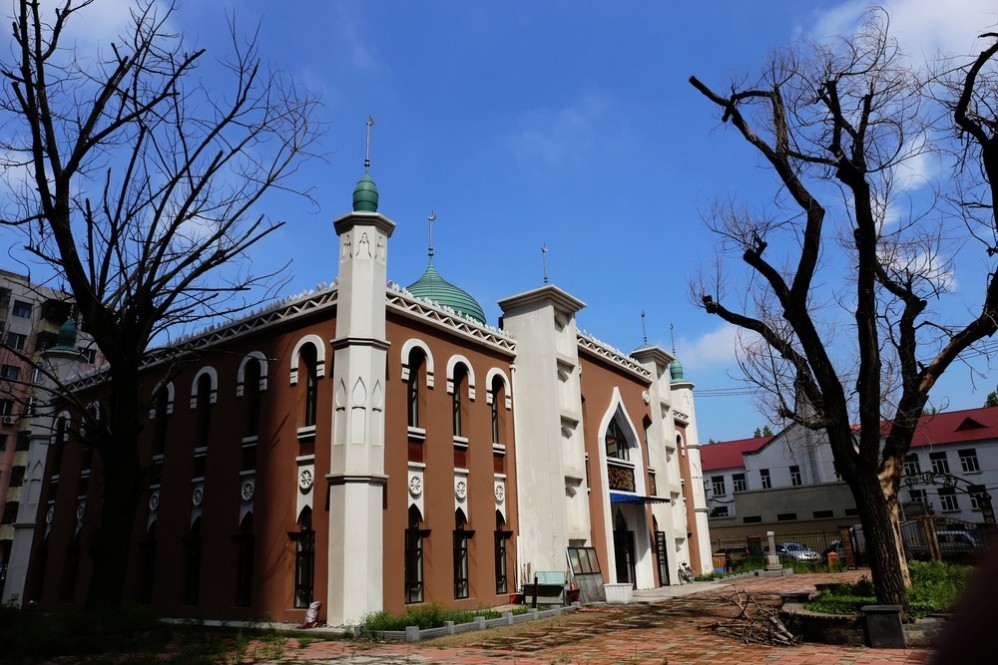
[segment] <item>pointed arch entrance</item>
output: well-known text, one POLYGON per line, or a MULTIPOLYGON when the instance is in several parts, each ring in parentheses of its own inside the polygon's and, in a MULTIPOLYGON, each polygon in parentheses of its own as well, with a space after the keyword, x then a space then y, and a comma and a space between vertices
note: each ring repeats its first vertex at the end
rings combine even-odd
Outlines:
POLYGON ((630 528, 623 514, 622 508, 617 507, 615 511, 613 535, 616 577, 617 583, 629 583, 636 588, 635 545, 635 533, 630 528))

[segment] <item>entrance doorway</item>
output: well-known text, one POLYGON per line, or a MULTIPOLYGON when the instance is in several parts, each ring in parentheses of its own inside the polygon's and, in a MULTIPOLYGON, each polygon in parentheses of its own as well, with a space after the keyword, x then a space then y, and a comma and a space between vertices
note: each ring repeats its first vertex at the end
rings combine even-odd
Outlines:
POLYGON ((613 534, 614 542, 616 577, 618 583, 629 583, 636 588, 635 553, 635 543, 634 532, 628 529, 628 525, 621 511, 618 509, 614 523, 614 529, 613 534))

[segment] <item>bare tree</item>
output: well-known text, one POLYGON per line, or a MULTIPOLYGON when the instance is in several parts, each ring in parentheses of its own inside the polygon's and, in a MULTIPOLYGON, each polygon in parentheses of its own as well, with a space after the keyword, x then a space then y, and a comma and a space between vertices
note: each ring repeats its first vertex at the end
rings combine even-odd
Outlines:
POLYGON ((108 606, 120 603, 136 508, 147 481, 147 469, 139 462, 138 441, 149 399, 140 380, 140 367, 157 335, 208 317, 229 316, 248 306, 244 294, 271 278, 246 271, 246 251, 280 227, 257 210, 267 190, 284 189, 318 134, 311 119, 316 101, 284 75, 268 71, 258 57, 255 34, 241 40, 232 24, 232 52, 221 62, 227 86, 208 89, 197 68, 211 65, 203 50, 189 50, 171 28, 175 5, 154 0, 136 0, 127 33, 100 54, 80 53, 66 32, 94 0, 64 0, 52 11, 37 0, 16 1, 12 51, 0 70, 6 83, 0 102, 8 167, 18 167, 28 174, 15 208, 5 210, 3 222, 24 232, 27 252, 53 268, 71 291, 85 326, 109 364, 110 399, 99 423, 88 422, 88 436, 99 456, 103 473, 101 512, 90 549, 94 564, 89 603, 108 606))
POLYGON ((910 585, 898 520, 898 489, 904 460, 933 385, 962 352, 997 330, 998 286, 994 272, 989 275, 979 312, 962 323, 938 319, 931 306, 949 290, 948 240, 938 199, 932 198, 933 217, 911 211, 900 214, 906 162, 937 148, 927 138, 962 141, 965 147, 952 175, 968 182, 960 191, 979 194, 972 206, 962 199, 959 214, 973 214, 989 231, 984 249, 994 255, 994 189, 998 172, 998 121, 993 80, 981 78, 998 50, 994 45, 957 72, 955 91, 940 108, 931 92, 939 88, 908 63, 889 34, 889 15, 875 9, 857 34, 832 46, 802 45, 775 56, 756 86, 736 85, 723 95, 693 77, 689 82, 722 111, 722 121, 733 125, 775 173, 780 185, 768 218, 730 209, 711 217, 712 226, 741 257, 751 277, 752 296, 733 303, 718 283, 694 285, 705 311, 757 335, 768 350, 747 365, 758 378, 765 375, 782 416, 828 434, 836 469, 853 493, 863 526, 878 600, 908 608, 906 588, 910 585), (938 136, 930 122, 935 111, 949 119, 949 136, 938 136))

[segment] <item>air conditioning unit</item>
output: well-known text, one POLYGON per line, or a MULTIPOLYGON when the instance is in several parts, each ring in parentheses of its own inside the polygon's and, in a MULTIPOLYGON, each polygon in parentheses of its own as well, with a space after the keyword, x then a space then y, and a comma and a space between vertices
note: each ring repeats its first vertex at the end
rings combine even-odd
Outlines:
POLYGON ((6 425, 14 425, 15 423, 15 418, 12 416, 4 416, 3 419, 3 424, 6 425))

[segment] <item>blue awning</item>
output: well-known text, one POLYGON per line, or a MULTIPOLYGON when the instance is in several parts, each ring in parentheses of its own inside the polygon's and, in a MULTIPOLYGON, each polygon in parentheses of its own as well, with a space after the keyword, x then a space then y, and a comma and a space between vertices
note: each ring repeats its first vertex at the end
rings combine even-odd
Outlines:
POLYGON ((609 492, 611 503, 628 503, 643 504, 666 503, 670 503, 669 498, 657 497, 645 497, 633 494, 626 494, 611 491, 609 492))

